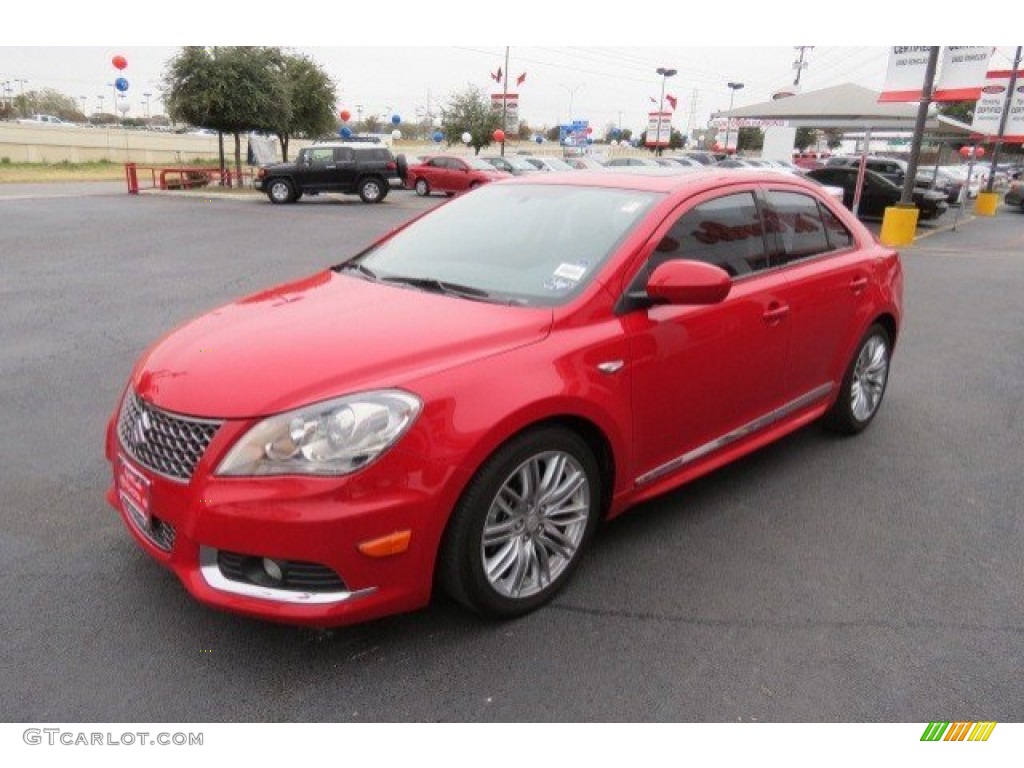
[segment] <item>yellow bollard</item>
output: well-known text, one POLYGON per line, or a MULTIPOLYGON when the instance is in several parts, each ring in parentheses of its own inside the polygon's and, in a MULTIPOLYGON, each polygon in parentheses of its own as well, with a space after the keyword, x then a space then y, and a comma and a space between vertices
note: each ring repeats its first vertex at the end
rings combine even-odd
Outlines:
POLYGON ((918 208, 912 205, 905 207, 898 206, 885 208, 879 240, 884 245, 893 247, 906 246, 913 243, 915 235, 919 212, 918 208))
POLYGON ((976 199, 974 211, 976 215, 983 216, 995 216, 999 202, 999 193, 991 192, 979 192, 976 199))

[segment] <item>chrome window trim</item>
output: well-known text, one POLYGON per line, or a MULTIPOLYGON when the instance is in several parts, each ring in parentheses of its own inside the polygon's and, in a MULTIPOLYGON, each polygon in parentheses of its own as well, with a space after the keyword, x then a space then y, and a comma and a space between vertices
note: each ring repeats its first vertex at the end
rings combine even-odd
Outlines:
POLYGON ((768 413, 749 422, 726 434, 712 440, 636 478, 635 482, 637 486, 645 485, 663 476, 668 474, 777 422, 786 416, 825 397, 833 390, 833 383, 827 383, 816 388, 768 413))
POLYGON ((353 591, 323 592, 313 592, 278 589, 239 582, 227 579, 221 572, 217 562, 217 549, 200 545, 200 572, 207 585, 216 590, 257 599, 275 602, 300 605, 326 605, 337 604, 368 595, 376 591, 376 587, 353 591))

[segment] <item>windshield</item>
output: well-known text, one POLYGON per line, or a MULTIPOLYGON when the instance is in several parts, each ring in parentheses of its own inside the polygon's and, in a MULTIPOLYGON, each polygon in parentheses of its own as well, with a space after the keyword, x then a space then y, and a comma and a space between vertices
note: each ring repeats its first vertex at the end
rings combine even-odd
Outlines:
POLYGON ((513 167, 519 170, 533 172, 538 169, 525 159, 512 156, 514 157, 506 157, 505 160, 513 167))
POLYGON ((662 195, 631 190, 554 185, 490 184, 436 209, 387 241, 339 267, 356 270, 366 278, 407 283, 433 281, 457 287, 463 295, 473 292, 476 298, 535 306, 559 305, 588 285, 616 247, 662 195))
POLYGON ((555 170, 573 170, 571 166, 563 160, 556 158, 545 158, 548 165, 555 170))
POLYGON ((470 168, 479 170, 494 171, 495 167, 481 158, 475 157, 464 157, 463 159, 470 168))

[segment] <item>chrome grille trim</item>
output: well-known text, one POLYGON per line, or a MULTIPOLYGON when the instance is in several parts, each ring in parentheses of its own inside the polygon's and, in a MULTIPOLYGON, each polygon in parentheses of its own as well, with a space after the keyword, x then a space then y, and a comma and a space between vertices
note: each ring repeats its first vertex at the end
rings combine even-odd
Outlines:
POLYGON ((119 440, 126 452, 138 463, 157 474, 176 482, 189 482, 198 463, 223 421, 180 416, 158 409, 137 396, 134 391, 128 391, 123 401, 117 429, 119 440))

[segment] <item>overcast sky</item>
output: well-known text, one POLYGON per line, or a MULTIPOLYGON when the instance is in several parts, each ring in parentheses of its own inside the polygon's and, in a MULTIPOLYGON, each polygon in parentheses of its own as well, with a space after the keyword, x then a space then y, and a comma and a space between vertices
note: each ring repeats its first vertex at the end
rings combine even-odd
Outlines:
MULTIPOLYGON (((729 108, 729 81, 745 83, 736 94, 735 107, 758 102, 793 82, 794 45, 818 39, 831 43, 808 50, 801 85, 805 91, 849 81, 880 90, 887 61, 887 44, 932 42, 986 42, 945 40, 946 29, 934 40, 898 39, 902 12, 881 2, 868 17, 885 24, 851 22, 857 12, 847 6, 773 3, 755 19, 736 2, 697 12, 681 8, 654 14, 644 8, 611 13, 584 5, 549 7, 539 4, 417 3, 414 11, 375 2, 372 7, 332 3, 276 4, 259 13, 243 3, 212 11, 189 0, 162 5, 113 2, 69 8, 59 31, 40 23, 27 3, 3 14, 16 22, 0 26, 0 82, 22 80, 14 90, 54 88, 76 98, 86 96, 87 112, 96 111, 101 93, 109 112, 115 78, 121 74, 129 80, 130 116, 142 116, 147 92, 152 115, 162 112, 160 82, 167 62, 183 44, 272 44, 307 53, 338 83, 338 109, 416 120, 417 111, 437 110, 451 93, 472 84, 489 91, 498 87, 488 75, 504 65, 505 43, 511 46, 509 70, 513 79, 525 71, 527 81, 519 88, 521 117, 533 126, 554 125, 569 118, 586 119, 599 128, 621 121, 622 127, 643 128, 662 86, 657 67, 678 69, 665 90, 679 99, 673 122, 678 129, 704 126, 711 112, 729 108), (129 61, 123 73, 115 71, 110 59, 119 53, 129 61), (196 40, 197 29, 215 39, 196 40), (821 18, 808 19, 810 9, 821 18)), ((1000 48, 999 66, 1009 66, 1012 48, 1000 48)), ((924 29, 912 11, 914 36, 935 32, 924 29)))

